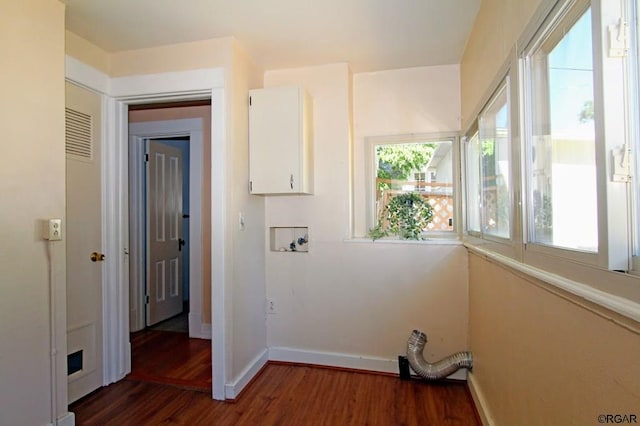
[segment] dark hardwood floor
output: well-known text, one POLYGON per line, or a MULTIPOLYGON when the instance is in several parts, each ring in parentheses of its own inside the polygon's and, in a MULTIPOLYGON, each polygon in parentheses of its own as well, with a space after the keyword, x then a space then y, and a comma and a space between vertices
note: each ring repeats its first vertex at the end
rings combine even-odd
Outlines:
POLYGON ((127 380, 131 380, 174 385, 210 393, 212 384, 211 349, 211 340, 189 338, 188 333, 147 329, 131 334, 132 358, 132 372, 127 376, 127 380))
POLYGON ((212 400, 209 394, 170 385, 128 380, 124 380, 97 391, 71 406, 69 410, 76 414, 76 425, 163 425, 167 424, 190 425, 481 425, 465 384, 452 382, 430 383, 418 380, 402 381, 396 377, 349 371, 342 371, 315 367, 277 364, 268 364, 258 376, 245 390, 236 402, 220 402, 212 400))

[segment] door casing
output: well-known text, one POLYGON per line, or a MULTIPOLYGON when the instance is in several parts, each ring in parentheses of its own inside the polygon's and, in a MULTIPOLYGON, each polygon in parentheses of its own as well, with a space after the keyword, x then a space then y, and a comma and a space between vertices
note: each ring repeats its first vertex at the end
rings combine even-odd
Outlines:
MULTIPOLYGON (((163 101, 175 101, 210 98, 213 106, 211 115, 212 129, 211 141, 212 163, 211 189, 212 207, 212 236, 211 251, 212 279, 211 285, 212 329, 212 395, 214 399, 225 400, 225 385, 227 381, 227 351, 228 341, 225 300, 227 273, 225 251, 230 244, 225 233, 225 210, 227 165, 225 161, 228 141, 226 125, 227 119, 226 94, 228 90, 224 68, 217 68, 113 78, 71 57, 66 55, 65 66, 67 80, 103 94, 103 139, 105 148, 103 154, 103 222, 105 255, 113 261, 106 263, 103 279, 104 359, 103 365, 105 386, 121 379, 131 370, 131 348, 129 340, 128 295, 129 281, 128 272, 129 268, 128 177, 128 130, 127 105, 163 101)), ((57 327, 65 327, 61 322, 57 327)))

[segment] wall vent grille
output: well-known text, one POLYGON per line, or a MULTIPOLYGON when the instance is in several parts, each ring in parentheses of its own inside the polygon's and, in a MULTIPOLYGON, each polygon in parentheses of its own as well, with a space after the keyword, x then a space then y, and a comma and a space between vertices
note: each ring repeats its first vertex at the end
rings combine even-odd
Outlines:
POLYGON ((66 128, 65 132, 66 140, 66 154, 77 158, 92 159, 93 155, 92 130, 93 125, 92 120, 92 116, 66 107, 65 112, 65 124, 66 128))

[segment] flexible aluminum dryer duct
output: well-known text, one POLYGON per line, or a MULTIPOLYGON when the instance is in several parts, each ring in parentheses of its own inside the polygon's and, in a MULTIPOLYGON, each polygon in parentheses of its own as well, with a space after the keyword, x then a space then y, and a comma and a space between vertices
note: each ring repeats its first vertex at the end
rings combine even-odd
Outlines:
POLYGON ((471 352, 458 352, 434 363, 428 363, 423 356, 423 352, 427 339, 426 333, 414 329, 407 343, 407 357, 409 364, 415 373, 424 378, 430 380, 436 380, 444 378, 462 368, 472 369, 473 365, 473 358, 471 352))

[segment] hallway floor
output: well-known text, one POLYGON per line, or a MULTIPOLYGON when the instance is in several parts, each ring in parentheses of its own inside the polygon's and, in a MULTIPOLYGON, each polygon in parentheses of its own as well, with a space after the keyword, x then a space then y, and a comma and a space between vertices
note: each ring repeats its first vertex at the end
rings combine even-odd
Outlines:
POLYGON ((125 380, 148 382, 173 385, 193 390, 210 393, 212 384, 211 345, 211 340, 189 338, 188 333, 148 329, 131 334, 132 356, 132 370, 125 380))

